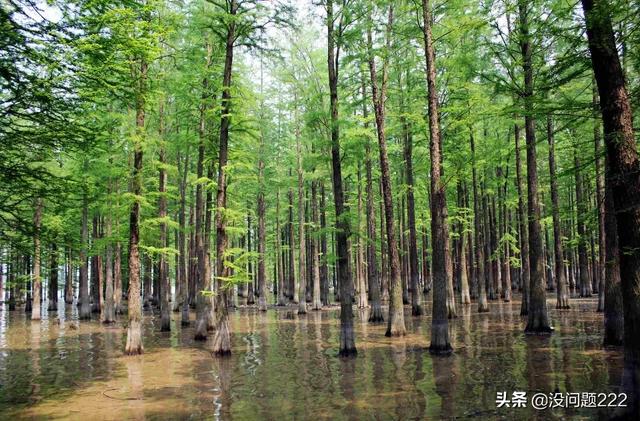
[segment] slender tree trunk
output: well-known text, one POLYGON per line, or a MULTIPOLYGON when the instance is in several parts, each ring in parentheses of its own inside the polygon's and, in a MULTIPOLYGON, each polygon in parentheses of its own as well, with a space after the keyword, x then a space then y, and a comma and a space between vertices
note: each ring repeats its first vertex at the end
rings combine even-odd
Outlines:
POLYGON ((624 313, 624 334, 625 356, 623 379, 623 391, 629 394, 629 402, 619 419, 637 419, 640 415, 640 255, 640 171, 640 164, 633 129, 633 116, 613 32, 608 2, 589 0, 582 0, 594 73, 597 82, 603 119, 604 135, 607 157, 607 171, 605 183, 612 193, 617 226, 619 251, 621 285, 624 313))
MULTIPOLYGON (((372 51, 372 39, 371 28, 367 33, 369 50, 369 66, 377 132, 381 173, 382 194, 385 212, 386 228, 391 274, 390 290, 389 313, 386 336, 404 336, 406 332, 404 317, 400 264, 394 220, 390 167, 388 160, 385 132, 385 108, 387 85, 387 61, 384 61, 382 72, 382 84, 379 92, 375 61, 372 51)), ((387 51, 390 51, 390 40, 393 21, 393 7, 389 6, 387 33, 387 51)))
POLYGON ((475 242, 475 274, 474 278, 478 289, 478 312, 489 312, 486 290, 484 264, 484 246, 482 224, 481 222, 482 218, 480 208, 480 199, 478 191, 479 190, 476 166, 477 163, 475 151, 475 142, 473 134, 473 130, 470 126, 470 144, 473 162, 472 169, 473 198, 474 206, 474 220, 475 242))
POLYGON ((66 268, 65 275, 64 298, 65 304, 73 304, 73 274, 72 249, 68 245, 66 252, 66 268))
MULTIPOLYGON (((49 288, 48 289, 48 311, 57 311, 58 305, 58 252, 57 245, 54 241, 51 245, 50 254, 49 288)), ((4 291, 0 291, 0 302, 5 301, 2 293, 4 291)), ((1 279, 0 282, 1 285, 1 279)))
MULTIPOLYGON (((262 158, 260 158, 258 164, 259 190, 257 200, 258 232, 258 261, 257 265, 258 303, 258 311, 267 311, 266 286, 266 272, 265 265, 266 243, 265 212, 264 185, 264 162, 262 158)), ((263 150, 263 145, 264 141, 262 133, 261 136, 261 144, 260 149, 263 150)))
POLYGON ((413 316, 421 316, 424 312, 421 301, 421 294, 419 288, 419 279, 420 275, 418 265, 417 234, 416 227, 414 189, 412 149, 413 145, 413 139, 411 130, 405 118, 403 118, 404 136, 404 154, 407 190, 406 196, 407 204, 407 220, 409 233, 408 250, 411 297, 412 313, 413 316))
POLYGON ((277 271, 277 306, 286 306, 286 301, 284 293, 284 285, 285 281, 284 274, 284 261, 281 257, 282 253, 282 247, 280 219, 280 192, 278 188, 276 195, 276 262, 278 270, 277 271))
MULTIPOLYGON (((459 226, 459 238, 457 245, 458 264, 456 270, 456 277, 459 283, 460 287, 461 302, 464 306, 471 303, 467 273, 466 242, 466 223, 460 221, 459 226)), ((458 198, 458 206, 460 209, 465 207, 465 188, 461 182, 458 182, 457 188, 458 198)))
POLYGON ((432 21, 430 0, 422 0, 424 48, 426 63, 426 70, 430 140, 431 176, 430 182, 432 247, 433 257, 433 282, 434 286, 430 352, 436 354, 448 354, 453 351, 449 340, 447 306, 447 286, 450 282, 446 254, 448 250, 447 208, 444 182, 441 178, 442 172, 442 156, 438 108, 438 95, 436 85, 436 76, 435 57, 431 29, 432 21))
POLYGON ((523 316, 528 314, 529 304, 530 270, 529 242, 528 227, 526 221, 526 214, 524 202, 526 197, 524 196, 522 163, 521 162, 521 144, 520 128, 517 124, 514 126, 515 140, 516 164, 516 179, 518 199, 518 215, 521 264, 520 271, 520 288, 522 292, 521 309, 520 314, 523 316))
POLYGON ((41 277, 41 240, 40 236, 43 207, 43 199, 39 197, 35 200, 35 205, 33 221, 33 227, 34 233, 33 238, 34 248, 33 271, 32 275, 33 279, 32 287, 33 289, 33 300, 31 312, 31 320, 41 320, 41 294, 42 290, 41 277))
POLYGON ((557 289, 557 301, 556 308, 561 309, 566 309, 570 308, 568 295, 567 282, 565 277, 564 254, 562 243, 562 231, 560 221, 559 203, 555 156, 555 148, 553 122, 551 115, 547 115, 547 138, 549 146, 549 165, 551 194, 554 241, 555 273, 557 289))
MULTIPOLYGON (((209 314, 207 303, 207 298, 204 294, 205 287, 206 255, 204 236, 205 202, 204 184, 202 180, 204 176, 205 145, 206 129, 206 115, 208 107, 206 101, 209 94, 209 83, 208 76, 205 76, 202 81, 202 86, 201 99, 199 108, 198 147, 198 157, 196 167, 197 178, 196 191, 195 218, 195 247, 197 263, 197 269, 195 275, 195 289, 196 319, 194 339, 200 341, 206 340, 209 314)), ((212 49, 211 43, 207 40, 205 44, 206 55, 205 62, 205 74, 211 65, 212 49)))
POLYGON ((551 333, 551 329, 547 312, 545 284, 543 283, 544 275, 544 268, 538 196, 537 163, 536 156, 535 122, 533 118, 533 75, 531 45, 529 30, 529 12, 526 0, 519 0, 520 40, 521 51, 523 59, 524 85, 524 92, 523 97, 525 109, 525 135, 527 148, 528 228, 530 259, 529 264, 530 276, 528 321, 524 332, 531 333, 551 333))
MULTIPOLYGON (((306 314, 306 284, 307 280, 306 265, 306 249, 305 226, 305 207, 304 184, 304 171, 302 165, 302 148, 300 138, 300 131, 297 110, 295 111, 295 130, 297 166, 297 182, 298 204, 298 237, 299 241, 298 246, 299 251, 298 258, 298 282, 299 286, 298 293, 298 314, 306 314)), ((295 106, 298 107, 297 98, 295 106)))
POLYGON ((190 325, 189 314, 189 298, 190 294, 189 287, 189 280, 187 274, 187 268, 190 267, 187 246, 186 209, 187 181, 187 177, 189 169, 189 149, 187 148, 184 161, 184 166, 181 174, 180 187, 179 233, 179 263, 178 268, 181 285, 181 322, 182 327, 190 325))
MULTIPOLYGON (((89 320, 91 317, 91 307, 89 295, 88 274, 88 259, 87 255, 88 237, 88 194, 85 187, 83 191, 83 199, 81 221, 81 243, 80 254, 79 285, 79 300, 80 304, 79 315, 79 319, 84 320, 89 320)), ((87 164, 85 159, 85 172, 87 169, 87 164)))
MULTIPOLYGON (((355 342, 355 334, 353 326, 353 315, 351 289, 352 280, 350 277, 348 243, 350 232, 349 223, 344 214, 348 214, 345 204, 342 180, 342 170, 341 165, 338 106, 339 46, 334 29, 334 21, 333 0, 327 0, 326 6, 327 14, 327 37, 328 41, 327 56, 330 94, 332 175, 336 221, 336 245, 338 280, 340 287, 340 342, 339 355, 348 356, 357 354, 355 342)), ((342 15, 341 17, 337 35, 341 37, 342 25, 342 15)))
POLYGON ((159 269, 160 303, 160 311, 161 315, 160 326, 160 331, 170 331, 170 315, 171 311, 169 303, 170 284, 168 277, 168 267, 167 256, 165 251, 168 247, 167 228, 167 181, 166 160, 164 120, 164 105, 161 100, 159 107, 159 135, 160 139, 159 160, 159 187, 158 191, 159 195, 158 212, 160 223, 160 246, 162 250, 160 254, 159 269))
MULTIPOLYGON (((220 278, 226 277, 228 273, 228 268, 225 264, 225 254, 228 243, 225 212, 227 201, 227 187, 226 170, 228 154, 228 146, 231 109, 231 95, 230 91, 232 76, 234 42, 236 37, 235 32, 236 22, 233 18, 228 25, 225 52, 225 59, 222 92, 222 114, 220 126, 220 131, 216 212, 216 275, 220 278)), ((215 355, 227 355, 231 353, 231 342, 227 304, 227 293, 228 285, 219 280, 216 297, 216 330, 213 342, 213 351, 215 355)), ((230 0, 228 12, 234 19, 238 8, 237 0, 230 0)))
POLYGON ((318 182, 314 180, 311 187, 312 189, 311 200, 313 231, 314 235, 311 239, 312 250, 311 254, 312 258, 313 284, 313 295, 312 310, 321 310, 322 306, 321 293, 319 251, 320 247, 320 242, 318 237, 319 219, 318 206, 317 189, 318 182))
MULTIPOLYGON (((129 258, 129 276, 128 311, 129 321, 125 354, 130 355, 143 354, 142 333, 142 317, 140 295, 140 274, 139 237, 140 203, 136 198, 132 205, 130 215, 129 258)), ((136 101, 136 129, 137 133, 134 145, 134 158, 133 179, 131 183, 132 194, 137 198, 142 194, 142 164, 143 154, 141 140, 144 136, 145 114, 145 99, 147 68, 147 64, 143 59, 140 64, 139 85, 136 101)))
POLYGON ((104 317, 102 322, 107 324, 115 322, 115 308, 114 293, 113 270, 113 247, 111 239, 111 214, 106 215, 105 227, 105 231, 107 239, 107 243, 105 249, 105 281, 106 287, 105 298, 104 317))
POLYGON ((578 245, 578 254, 580 281, 580 297, 591 297, 591 284, 589 278, 586 243, 586 228, 584 219, 586 211, 585 201, 583 187, 583 178, 581 172, 581 161, 578 155, 578 147, 574 144, 575 187, 576 195, 577 221, 578 245))
POLYGON ((605 265, 606 257, 605 203, 604 176, 602 168, 602 141, 600 119, 601 118, 598 112, 598 98, 596 85, 594 80, 593 87, 594 133, 594 149, 596 177, 596 206, 598 217, 598 251, 597 278, 599 281, 599 295, 597 312, 601 312, 605 310, 605 293, 606 271, 605 265))
MULTIPOLYGON (((378 273, 376 254, 376 222, 374 202, 371 147, 371 141, 367 138, 365 146, 366 197, 366 206, 367 242, 367 280, 371 301, 371 310, 368 321, 372 323, 379 323, 384 321, 381 304, 380 289, 380 281, 378 273)), ((368 108, 366 105, 366 89, 363 76, 362 86, 363 104, 363 114, 365 121, 365 128, 368 128, 368 108)))
POLYGON ((321 301, 324 307, 330 305, 329 296, 329 279, 327 256, 328 251, 326 229, 326 208, 324 183, 320 181, 320 226, 321 230, 320 247, 320 251, 322 256, 320 270, 321 292, 321 301))
MULTIPOLYGON (((289 297, 294 304, 298 304, 298 294, 296 281, 295 260, 294 252, 295 248, 294 244, 295 240, 293 217, 293 200, 294 195, 293 190, 290 186, 288 194, 289 204, 289 218, 288 222, 289 236, 289 266, 290 270, 289 275, 289 297)), ((289 174, 291 177, 291 168, 289 174)))

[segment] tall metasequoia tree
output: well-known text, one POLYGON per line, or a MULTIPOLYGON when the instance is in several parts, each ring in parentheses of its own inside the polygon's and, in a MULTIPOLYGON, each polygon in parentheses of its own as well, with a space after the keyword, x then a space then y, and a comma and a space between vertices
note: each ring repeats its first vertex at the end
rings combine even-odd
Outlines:
POLYGON ((298 283, 299 287, 298 294, 298 314, 306 314, 306 286, 307 280, 306 259, 305 216, 304 174, 302 163, 302 147, 300 137, 300 132, 297 108, 297 95, 294 100, 296 109, 295 114, 295 132, 296 148, 297 170, 298 215, 298 235, 299 239, 298 270, 298 283))
POLYGON ((335 29, 334 0, 327 0, 326 4, 327 20, 327 57, 330 97, 332 176, 336 222, 336 233, 337 275, 340 292, 340 342, 339 355, 344 356, 355 355, 357 352, 355 342, 355 334, 353 324, 352 293, 352 280, 350 275, 348 239, 350 235, 349 221, 346 217, 348 210, 345 205, 342 176, 340 149, 339 114, 338 93, 339 61, 340 49, 335 36, 342 37, 344 13, 340 13, 337 34, 335 29))
POLYGON ((516 165, 516 185, 518 197, 518 201, 517 218, 518 222, 521 263, 520 268, 520 287, 522 294, 520 315, 528 315, 529 303, 530 273, 530 263, 529 242, 528 227, 526 221, 526 214, 525 203, 522 159, 521 158, 521 129, 517 122, 514 126, 516 165))
MULTIPOLYGON (((79 280, 79 295, 78 299, 80 304, 79 315, 79 319, 83 320, 87 320, 91 318, 91 307, 89 295, 88 274, 88 259, 87 255, 88 235, 88 194, 86 185, 83 186, 81 220, 81 236, 80 257, 79 280)), ((87 170, 87 161, 85 158, 84 164, 85 174, 87 170)))
POLYGON ((470 127, 470 145, 472 157, 472 176, 474 219, 475 247, 475 259, 474 282, 476 283, 478 291, 478 312, 489 312, 487 297, 484 270, 484 251, 483 253, 484 243, 481 219, 479 190, 476 165, 477 163, 475 149, 475 141, 472 127, 470 127))
POLYGON ((39 197, 35 201, 35 207, 33 221, 33 241, 34 247, 33 270, 33 281, 32 285, 33 291, 33 300, 31 312, 31 320, 41 320, 41 294, 42 290, 41 279, 41 237, 40 239, 43 207, 43 199, 39 197))
MULTIPOLYGON (((413 316, 419 316, 424 313, 421 301, 422 295, 419 286, 419 281, 420 275, 418 265, 417 235, 416 226, 415 207, 414 190, 413 167, 413 139, 411 127, 405 116, 401 117, 403 128, 403 135, 404 144, 403 152, 405 163, 405 175, 407 190, 406 194, 407 212, 407 222, 409 234, 408 241, 408 255, 410 286, 412 313, 413 316)), ((400 112, 404 112, 404 104, 402 104, 400 112)), ((407 86, 409 82, 407 73, 407 86)))
POLYGON ((184 165, 180 177, 180 184, 179 188, 180 192, 179 227, 179 256, 180 260, 178 265, 179 279, 181 283, 180 294, 181 292, 181 326, 187 326, 190 324, 189 317, 189 285, 187 273, 187 269, 189 265, 187 246, 186 210, 187 180, 189 165, 189 147, 187 149, 184 160, 184 165))
POLYGON ((536 154, 535 121, 533 115, 533 75, 531 41, 529 31, 529 17, 530 9, 527 1, 519 0, 518 5, 519 15, 520 44, 523 61, 524 81, 524 90, 522 94, 525 112, 525 136, 527 148, 527 157, 528 229, 530 258, 529 265, 530 275, 528 321, 524 332, 531 333, 550 333, 552 329, 549 322, 546 303, 546 294, 544 280, 544 267, 540 219, 540 211, 538 195, 538 184, 536 154))
POLYGON ((280 218, 280 190, 278 189, 276 193, 276 252, 278 265, 277 282, 277 306, 286 306, 285 290, 284 292, 285 287, 284 258, 282 250, 282 246, 280 218))
POLYGON ((430 189, 431 209, 431 230, 432 234, 431 241, 433 255, 432 266, 433 286, 434 290, 433 294, 431 340, 429 351, 436 354, 447 354, 453 351, 449 341, 447 304, 447 287, 451 274, 447 269, 447 259, 446 254, 448 250, 447 208, 444 182, 441 178, 442 172, 442 156, 438 108, 438 94, 436 84, 435 56, 431 29, 432 23, 430 0, 422 0, 424 48, 425 53, 428 100, 429 131, 430 135, 431 181, 430 189))
POLYGON ((159 186, 158 191, 159 195, 158 210, 158 214, 160 222, 160 244, 161 252, 158 266, 159 270, 160 302, 160 311, 161 315, 160 326, 160 331, 170 331, 170 314, 169 299, 170 287, 168 275, 168 263, 165 249, 168 247, 167 228, 167 172, 166 168, 167 164, 165 142, 164 138, 165 133, 164 122, 164 105, 161 100, 159 107, 159 135, 160 139, 159 158, 159 186))
POLYGON ((604 310, 606 271, 605 266, 606 256, 605 203, 604 176, 602 166, 602 142, 600 118, 598 107, 597 89, 594 81, 592 91, 594 118, 594 146, 595 164, 596 186, 596 206, 598 218, 598 262, 593 264, 596 266, 596 278, 599 282, 598 295, 598 303, 597 312, 603 312, 604 310))
MULTIPOLYGON (((55 241, 51 244, 50 253, 50 265, 49 276, 48 299, 48 311, 57 311, 58 303, 58 249, 55 241)), ((2 302, 4 298, 3 293, 1 282, 0 283, 0 302, 2 302)))
POLYGON ((197 270, 195 274, 196 288, 195 294, 196 308, 195 340, 206 340, 207 336, 207 327, 209 323, 209 306, 207 305, 210 300, 204 293, 206 280, 205 275, 207 266, 204 234, 205 210, 204 185, 201 181, 204 175, 206 124, 207 100, 209 87, 209 81, 207 73, 212 61, 212 46, 208 39, 205 43, 206 54, 205 65, 205 75, 202 81, 202 86, 201 101, 199 109, 198 146, 198 156, 196 168, 198 182, 196 186, 195 234, 195 244, 197 263, 197 270))
POLYGON ((215 355, 227 355, 231 353, 231 342, 228 316, 227 299, 228 291, 224 280, 228 274, 228 268, 225 264, 225 254, 228 243, 225 212, 227 200, 227 189, 226 168, 228 156, 228 147, 231 112, 231 88, 234 46, 236 39, 236 18, 239 5, 237 0, 228 0, 228 12, 231 20, 227 23, 227 28, 225 48, 225 58, 222 89, 222 110, 220 128, 217 193, 216 202, 216 275, 218 279, 218 285, 215 304, 216 316, 216 330, 213 342, 213 351, 215 355))
POLYGON ((629 394, 629 405, 622 409, 621 419, 637 419, 640 415, 640 202, 640 163, 633 131, 632 111, 618 54, 609 11, 609 2, 602 0, 581 0, 585 15, 589 48, 598 89, 602 114, 606 151, 607 155, 605 185, 609 187, 612 195, 617 226, 619 252, 621 285, 624 316, 624 343, 625 355, 623 381, 623 390, 629 394))
POLYGON ((592 295, 591 284, 589 277, 589 273, 587 255, 587 242, 585 219, 587 210, 586 207, 586 201, 584 189, 584 183, 581 171, 581 161, 579 154, 578 146, 574 143, 574 151, 575 183, 575 191, 577 214, 578 253, 578 259, 580 288, 580 297, 589 297, 592 295))
MULTIPOLYGON (((115 322, 115 309, 114 290, 113 267, 113 246, 111 238, 112 232, 112 212, 111 205, 112 181, 110 177, 107 182, 107 193, 109 197, 107 200, 108 213, 105 218, 105 231, 107 242, 105 249, 105 303, 102 321, 104 323, 111 323, 115 322)), ((112 161, 110 158, 110 164, 112 161)))
MULTIPOLYGON (((372 52, 372 35, 370 24, 367 30, 368 58, 371 82, 372 97, 374 107, 379 149, 379 158, 381 173, 381 181, 388 249, 390 256, 389 260, 391 274, 390 287, 389 315, 386 336, 404 336, 406 332, 404 317, 400 263, 394 217, 390 169, 388 159, 385 132, 385 107, 387 91, 388 65, 386 58, 383 62, 380 90, 378 86, 378 78, 376 70, 375 58, 372 52)), ((390 52, 391 42, 391 34, 393 23, 393 5, 389 6, 386 34, 386 49, 390 52)))
POLYGON ((318 187, 318 181, 314 180, 311 186, 312 191, 311 198, 312 224, 314 228, 312 238, 310 239, 312 248, 311 247, 312 265, 313 294, 312 309, 315 310, 322 310, 321 292, 320 271, 320 263, 319 259, 320 251, 320 240, 318 236, 319 228, 319 218, 317 193, 318 187))
POLYGON ((564 254, 562 243, 562 230, 560 222, 560 218, 558 192, 555 155, 555 147, 553 121, 551 115, 547 115, 547 138, 549 147, 548 156, 550 176, 552 211, 554 242, 555 269, 555 273, 557 292, 557 301, 556 308, 561 309, 570 309, 567 284, 565 275, 564 254))
POLYGON ((260 156, 258 162, 258 167, 259 189, 257 199, 258 235, 257 242, 258 240, 257 250, 258 254, 257 271, 258 301, 258 311, 267 311, 266 286, 266 270, 265 266, 266 240, 265 215, 264 180, 264 162, 263 158, 264 146, 264 138, 262 132, 260 135, 260 156))
POLYGON ((74 274, 72 259, 72 249, 69 247, 67 247, 66 254, 66 264, 65 277, 64 294, 64 298, 65 304, 73 304, 73 282, 74 274))
POLYGON ((140 218, 140 198, 142 191, 142 163, 143 157, 142 142, 145 132, 145 100, 148 64, 145 60, 141 58, 138 76, 136 95, 136 135, 134 139, 134 164, 132 178, 130 185, 131 191, 135 198, 131 206, 130 217, 129 250, 129 282, 128 305, 128 315, 129 321, 125 351, 126 355, 137 355, 143 353, 142 334, 142 314, 140 292, 139 222, 140 218))
MULTIPOLYGON (((367 282, 371 299, 371 310, 368 321, 372 323, 378 323, 384 321, 381 304, 380 280, 376 260, 376 222, 374 202, 372 166, 372 161, 371 140, 367 138, 365 147, 366 199, 365 207, 366 211, 367 237, 367 248, 366 253, 367 259, 367 282)), ((363 76, 362 80, 363 114, 365 122, 365 127, 368 128, 368 108, 366 102, 366 87, 363 76)))
MULTIPOLYGON (((459 283, 461 299, 461 304, 471 304, 471 302, 467 272, 467 259, 466 250, 467 242, 466 223, 461 221, 459 224, 459 238, 457 242, 457 246, 458 264, 456 268, 456 277, 459 283)), ((462 183, 460 181, 457 186, 458 200, 458 207, 462 208, 466 206, 465 202, 466 190, 462 183)))

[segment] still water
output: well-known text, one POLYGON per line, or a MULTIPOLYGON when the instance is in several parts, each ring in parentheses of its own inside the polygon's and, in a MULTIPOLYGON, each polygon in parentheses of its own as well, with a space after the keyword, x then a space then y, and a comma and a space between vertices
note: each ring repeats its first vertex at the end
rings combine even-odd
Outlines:
POLYGON ((231 311, 233 353, 229 358, 217 359, 208 352, 209 344, 193 341, 193 327, 181 328, 178 313, 174 313, 171 333, 159 333, 159 315, 144 312, 144 356, 128 357, 122 354, 127 333, 122 315, 118 324, 106 327, 95 321, 77 323, 75 306, 60 307, 60 317, 53 312, 40 322, 31 322, 21 308, 10 313, 6 304, 0 312, 0 419, 74 419, 95 420, 150 419, 219 419, 230 420, 343 419, 347 420, 388 419, 518 419, 605 419, 607 410, 594 408, 538 410, 530 408, 496 408, 496 392, 526 391, 529 398, 535 392, 618 392, 622 370, 622 353, 617 349, 602 349, 602 314, 595 313, 595 299, 572 300, 572 310, 554 310, 555 300, 549 295, 548 305, 556 332, 550 337, 530 337, 522 334, 525 322, 519 315, 520 303, 490 302, 490 313, 476 313, 476 305, 459 309, 460 316, 449 324, 454 354, 449 357, 433 357, 428 352, 431 316, 411 317, 409 307, 404 308, 408 334, 405 338, 385 338, 385 325, 367 324, 367 310, 355 309, 358 353, 356 359, 338 359, 338 308, 297 316, 294 309, 272 308, 264 314, 251 307, 231 311), (287 319, 287 312, 294 312, 293 319, 287 319))

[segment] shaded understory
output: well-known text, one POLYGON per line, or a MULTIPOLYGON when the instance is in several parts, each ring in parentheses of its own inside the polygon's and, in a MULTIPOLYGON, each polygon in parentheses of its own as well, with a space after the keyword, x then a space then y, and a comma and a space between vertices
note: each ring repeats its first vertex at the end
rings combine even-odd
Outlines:
POLYGON ((401 339, 384 337, 386 325, 367 324, 367 310, 355 310, 358 357, 344 360, 337 357, 339 326, 337 307, 286 319, 288 309, 272 307, 264 314, 251 307, 231 312, 233 356, 221 359, 211 357, 208 343, 193 342, 193 327, 180 328, 179 313, 172 313, 172 332, 159 333, 159 314, 144 313, 144 356, 126 358, 122 353, 126 336, 122 315, 115 326, 105 327, 94 321, 77 324, 75 307, 66 306, 66 321, 58 321, 55 312, 41 322, 30 322, 21 309, 9 313, 5 304, 0 316, 0 418, 174 419, 179 418, 244 419, 439 419, 443 418, 498 419, 595 419, 607 416, 604 409, 545 410, 496 408, 496 391, 552 392, 617 392, 621 381, 622 359, 621 349, 602 349, 602 314, 595 313, 596 299, 572 300, 572 310, 555 310, 552 296, 547 299, 556 332, 550 337, 525 336, 519 303, 490 302, 490 313, 477 313, 477 304, 463 308, 450 325, 454 354, 450 357, 433 357, 427 352, 431 316, 411 317, 411 306, 405 308, 408 335, 401 339))

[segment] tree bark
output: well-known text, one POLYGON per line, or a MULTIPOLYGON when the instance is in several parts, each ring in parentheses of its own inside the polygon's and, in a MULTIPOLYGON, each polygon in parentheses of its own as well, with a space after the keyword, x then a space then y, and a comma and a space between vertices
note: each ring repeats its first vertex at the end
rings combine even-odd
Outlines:
POLYGON ((623 379, 623 390, 629 394, 629 402, 619 419, 639 418, 640 414, 640 219, 640 163, 633 131, 633 123, 632 112, 613 32, 608 1, 582 0, 594 73, 597 82, 602 113, 605 143, 607 155, 607 171, 605 183, 612 193, 617 226, 619 250, 621 287, 623 300, 625 357, 623 379))
POLYGON ((170 331, 170 318, 171 310, 169 304, 169 300, 170 286, 168 276, 168 264, 166 250, 168 246, 167 229, 167 182, 166 159, 164 119, 164 105, 161 100, 159 107, 159 138, 160 143, 159 156, 159 186, 158 191, 159 195, 158 214, 160 221, 160 246, 162 250, 160 253, 159 270, 160 302, 160 311, 161 315, 160 326, 160 331, 170 331))
POLYGON ((433 302, 430 353, 437 354, 448 354, 452 352, 448 331, 447 290, 451 275, 448 271, 446 254, 448 250, 447 208, 444 182, 441 178, 442 172, 442 156, 438 108, 438 95, 436 85, 436 77, 435 56, 431 30, 432 20, 430 4, 430 0, 422 0, 424 48, 425 53, 430 141, 431 175, 430 183, 432 248, 433 256, 433 302))
POLYGON ((524 83, 524 89, 523 96, 525 112, 525 136, 527 148, 527 173, 528 213, 528 229, 530 258, 529 263, 530 276, 528 321, 525 329, 526 333, 544 334, 552 332, 547 312, 545 287, 544 282, 544 267, 540 220, 540 209, 538 199, 538 190, 535 127, 535 122, 533 118, 533 74, 531 44, 529 32, 529 12, 526 0, 519 0, 520 44, 523 61, 524 83))
MULTIPOLYGON (((385 213, 385 224, 391 274, 390 287, 389 315, 386 336, 404 336, 406 332, 404 317, 400 263, 394 217, 390 170, 389 166, 385 133, 385 106, 387 90, 387 61, 383 61, 382 76, 382 83, 379 91, 375 61, 372 51, 372 36, 370 27, 367 34, 369 53, 368 57, 373 101, 379 149, 379 159, 381 171, 381 180, 383 201, 385 213)), ((393 21, 393 6, 389 6, 386 46, 390 51, 390 40, 393 21)))
POLYGON ((147 62, 141 59, 139 78, 139 87, 136 98, 136 138, 134 144, 134 159, 133 178, 131 184, 131 191, 136 199, 131 206, 130 219, 129 252, 129 279, 128 308, 129 324, 127 332, 127 340, 124 354, 131 355, 143 354, 142 333, 142 316, 140 296, 140 272, 139 237, 140 203, 139 198, 142 192, 142 166, 143 154, 141 140, 144 136, 145 114, 145 101, 147 70, 147 62))
MULTIPOLYGON (((339 355, 344 356, 351 356, 357 353, 355 342, 355 334, 353 326, 353 312, 352 308, 351 283, 349 264, 348 240, 350 233, 349 220, 344 216, 349 215, 345 205, 342 177, 340 150, 338 88, 339 66, 339 45, 336 41, 336 36, 334 28, 334 17, 333 0, 327 0, 326 6, 327 14, 327 37, 328 41, 327 56, 330 98, 332 175, 336 221, 336 245, 338 280, 340 287, 340 340, 339 355)), ((342 20, 338 29, 338 36, 342 36, 342 20)))
POLYGON ((41 279, 41 240, 40 236, 41 232, 41 226, 43 207, 43 199, 39 197, 35 201, 35 207, 33 221, 33 228, 34 232, 33 239, 34 247, 33 270, 33 281, 32 285, 33 291, 33 299, 31 313, 31 320, 41 320, 41 294, 42 290, 41 279))
POLYGON ((551 115, 547 115, 547 137, 549 148, 548 154, 550 177, 550 182, 552 210, 554 241, 555 271, 557 294, 557 301, 556 308, 561 309, 570 309, 567 284, 565 275, 564 258, 564 253, 562 243, 562 231, 560 223, 559 201, 558 194, 555 154, 555 148, 553 122, 551 115))
MULTIPOLYGON (((79 304, 80 302, 79 317, 80 320, 89 320, 91 317, 91 307, 89 295, 88 274, 88 260, 87 256, 88 234, 88 198, 87 187, 85 186, 83 190, 81 220, 81 240, 80 253, 79 284, 79 304)), ((87 163, 86 159, 84 165, 86 173, 87 169, 87 163)))
MULTIPOLYGON (((226 170, 228 155, 228 146, 231 111, 231 95, 230 91, 232 78, 233 58, 234 43, 236 38, 235 32, 236 28, 236 20, 232 19, 228 25, 225 50, 225 59, 222 89, 222 113, 220 127, 217 192, 216 209, 216 274, 218 278, 216 300, 216 330, 213 342, 213 351, 215 355, 229 355, 231 351, 231 343, 227 304, 227 293, 228 285, 223 280, 228 274, 228 269, 225 263, 225 254, 228 243, 225 214, 227 197, 227 187, 226 170)), ((238 6, 237 0, 230 0, 228 13, 234 18, 237 14, 238 6)))

